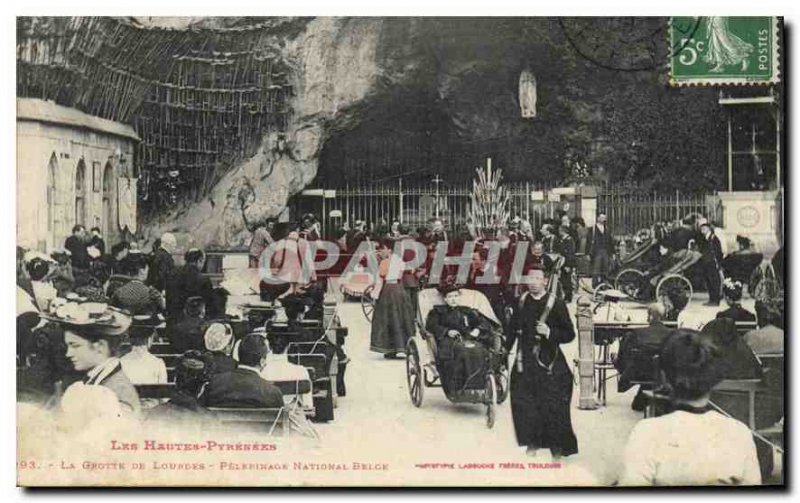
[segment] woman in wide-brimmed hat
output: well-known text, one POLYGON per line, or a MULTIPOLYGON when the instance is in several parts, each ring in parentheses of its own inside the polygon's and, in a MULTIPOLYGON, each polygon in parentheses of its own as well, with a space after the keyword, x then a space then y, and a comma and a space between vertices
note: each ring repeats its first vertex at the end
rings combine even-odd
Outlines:
POLYGON ((123 409, 138 415, 140 407, 138 394, 130 381, 123 371, 117 353, 121 341, 131 325, 131 317, 125 312, 109 307, 101 313, 90 312, 87 306, 74 303, 68 303, 59 307, 54 314, 45 315, 46 319, 62 326, 64 331, 64 341, 67 347, 66 356, 71 362, 76 371, 84 374, 82 382, 88 385, 101 385, 111 389, 116 394, 123 409))

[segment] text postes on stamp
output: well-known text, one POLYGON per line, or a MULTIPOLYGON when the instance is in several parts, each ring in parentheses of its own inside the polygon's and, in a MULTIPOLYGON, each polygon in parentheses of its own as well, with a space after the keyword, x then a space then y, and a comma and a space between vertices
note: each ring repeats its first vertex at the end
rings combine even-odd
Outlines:
POLYGON ((733 17, 712 16, 708 17, 674 17, 669 20, 670 40, 672 49, 670 59, 670 81, 672 85, 773 84, 779 82, 779 54, 778 19, 774 17, 733 17))

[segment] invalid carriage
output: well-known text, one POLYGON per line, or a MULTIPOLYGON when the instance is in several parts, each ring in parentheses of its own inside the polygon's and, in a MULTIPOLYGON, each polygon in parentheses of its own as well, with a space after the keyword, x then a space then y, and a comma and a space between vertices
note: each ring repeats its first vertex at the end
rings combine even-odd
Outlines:
MULTIPOLYGON (((449 391, 443 388, 448 400, 454 403, 469 403, 486 405, 486 427, 493 428, 496 415, 496 406, 504 402, 508 394, 509 373, 507 366, 507 354, 503 348, 504 335, 502 331, 502 325, 495 315, 487 298, 479 291, 462 288, 459 300, 459 305, 473 308, 490 321, 494 344, 488 350, 486 363, 479 375, 471 376, 460 389, 449 391)), ((419 291, 417 307, 416 332, 408 341, 406 364, 408 389, 411 401, 417 407, 421 407, 425 388, 442 387, 437 356, 437 345, 434 336, 425 329, 426 318, 435 305, 443 305, 444 301, 439 291, 433 287, 419 291)))

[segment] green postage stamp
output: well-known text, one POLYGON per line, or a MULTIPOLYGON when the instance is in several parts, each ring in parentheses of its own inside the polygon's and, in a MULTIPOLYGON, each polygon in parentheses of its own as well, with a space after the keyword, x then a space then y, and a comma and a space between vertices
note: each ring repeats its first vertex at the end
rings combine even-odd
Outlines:
POLYGON ((672 49, 670 56, 670 81, 672 85, 773 84, 779 82, 779 20, 775 17, 713 17, 672 17, 669 23, 670 40, 672 49))

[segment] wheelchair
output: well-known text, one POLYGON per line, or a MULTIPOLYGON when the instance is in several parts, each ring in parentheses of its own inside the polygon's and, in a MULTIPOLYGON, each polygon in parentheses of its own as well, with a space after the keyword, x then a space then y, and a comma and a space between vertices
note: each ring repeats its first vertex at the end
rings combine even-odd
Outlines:
MULTIPOLYGON (((634 300, 644 302, 660 298, 668 292, 681 289, 690 300, 693 296, 694 290, 691 282, 684 273, 693 267, 701 258, 700 253, 692 249, 692 244, 688 250, 680 250, 666 257, 662 257, 655 263, 645 259, 650 251, 659 246, 659 241, 654 236, 649 241, 645 242, 622 261, 614 276, 613 288, 624 293, 634 300)), ((611 285, 603 283, 595 289, 595 298, 601 298, 602 290, 610 289, 611 285)))
POLYGON ((416 331, 407 344, 406 372, 409 395, 412 402, 416 407, 421 407, 425 388, 442 387, 448 400, 453 403, 482 404, 486 406, 486 423, 488 428, 493 428, 496 416, 496 407, 504 402, 508 395, 509 371, 507 367, 507 354, 503 349, 504 336, 501 329, 502 325, 496 316, 487 298, 481 292, 462 288, 459 305, 473 308, 492 323, 493 345, 488 349, 487 360, 480 375, 470 376, 461 388, 449 391, 442 386, 437 355, 437 345, 434 335, 425 330, 425 325, 428 315, 435 305, 444 305, 444 300, 436 288, 426 288, 419 292, 417 307, 416 331))

